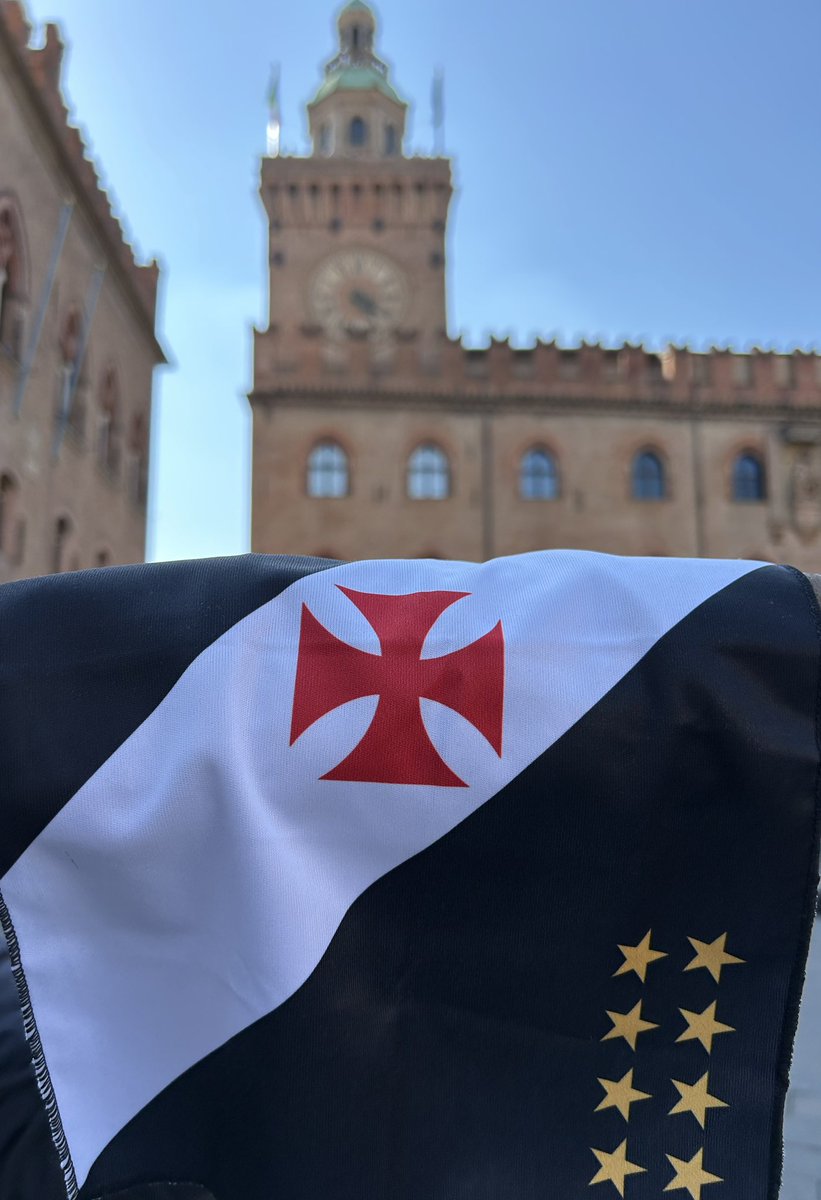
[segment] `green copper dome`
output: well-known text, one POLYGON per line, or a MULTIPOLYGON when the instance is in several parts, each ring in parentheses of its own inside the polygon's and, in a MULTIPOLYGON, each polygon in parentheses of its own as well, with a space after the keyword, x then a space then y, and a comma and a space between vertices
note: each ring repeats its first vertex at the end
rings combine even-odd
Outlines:
POLYGON ((311 104, 316 105, 330 96, 343 92, 378 92, 396 104, 406 106, 389 81, 389 68, 374 52, 376 21, 374 12, 364 0, 351 0, 341 10, 337 21, 339 33, 339 52, 325 67, 325 77, 311 104))
MULTIPOLYGON (((376 90, 398 103, 404 103, 390 84, 377 70, 368 65, 346 65, 328 75, 321 85, 312 103, 316 103, 339 91, 363 91, 376 90)), ((353 1, 358 4, 359 0, 353 1)))

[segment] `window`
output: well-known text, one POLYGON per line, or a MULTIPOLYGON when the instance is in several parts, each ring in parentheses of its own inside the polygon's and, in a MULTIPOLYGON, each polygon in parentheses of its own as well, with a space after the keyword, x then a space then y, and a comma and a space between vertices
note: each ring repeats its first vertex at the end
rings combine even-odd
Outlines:
POLYGON ((120 408, 119 387, 116 372, 110 367, 104 374, 100 392, 97 437, 97 461, 101 469, 109 475, 116 476, 120 463, 120 408))
POLYGON ((66 548, 71 532, 71 523, 68 517, 62 516, 55 521, 51 568, 53 574, 61 573, 65 568, 66 548))
POLYGON ((413 499, 446 499, 450 494, 451 486, 449 461, 444 451, 438 446, 432 443, 426 443, 417 447, 410 456, 408 464, 407 487, 407 495, 413 499))
POLYGON ((97 552, 95 556, 95 567, 105 567, 111 565, 111 553, 106 549, 102 549, 97 552))
POLYGON ((21 360, 23 351, 23 325, 24 303, 27 290, 26 267, 24 259, 24 243, 21 217, 11 197, 0 195, 0 343, 14 358, 21 360))
POLYGON ((10 266, 15 253, 16 243, 11 213, 8 208, 3 208, 0 212, 0 332, 3 328, 3 317, 10 290, 10 266))
POLYGON ((319 498, 341 498, 349 495, 349 471, 348 456, 341 446, 331 441, 324 441, 317 444, 309 454, 307 468, 307 492, 310 497, 319 498))
POLYGON ((324 155, 329 155, 332 150, 332 133, 331 126, 326 123, 321 126, 319 132, 319 152, 324 155))
POLYGON ((397 131, 396 126, 390 124, 385 129, 385 152, 386 156, 392 156, 397 153, 398 143, 397 131))
POLYGON ((651 450, 644 450, 637 454, 633 460, 632 475, 632 497, 637 500, 650 501, 664 499, 667 493, 664 464, 658 454, 651 450))
POLYGON ((365 122, 362 118, 357 116, 352 119, 349 128, 349 141, 351 146, 358 147, 366 146, 367 140, 367 126, 365 122))
POLYGON ((520 473, 520 497, 527 500, 555 500, 559 494, 559 478, 557 464, 553 455, 546 448, 534 447, 527 451, 521 460, 520 473))
POLYGON ((148 491, 148 431, 146 417, 140 412, 132 420, 129 437, 130 477, 129 481, 129 490, 133 503, 140 508, 145 508, 148 491))
POLYGON ((352 29, 351 34, 351 42, 354 52, 360 48, 360 27, 355 25, 352 29))
POLYGON ((734 462, 732 474, 732 499, 737 502, 760 502, 766 500, 766 476, 763 461, 757 453, 747 450, 738 455, 734 462))
POLYGON ((77 438, 82 439, 85 429, 85 403, 86 379, 80 359, 83 339, 82 322, 78 310, 72 309, 66 318, 60 340, 60 360, 56 420, 60 430, 70 430, 77 438))

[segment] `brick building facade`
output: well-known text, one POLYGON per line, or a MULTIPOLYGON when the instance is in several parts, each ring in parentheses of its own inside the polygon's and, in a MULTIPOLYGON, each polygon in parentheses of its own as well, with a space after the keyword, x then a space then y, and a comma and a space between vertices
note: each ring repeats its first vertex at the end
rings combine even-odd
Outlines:
POLYGON ((30 29, 21 0, 0 0, 0 581, 56 571, 143 560, 153 367, 165 360, 154 331, 158 267, 137 265, 76 129, 71 126, 61 92, 62 44, 57 26, 47 25, 42 48, 32 48, 30 29))
POLYGON ((267 157, 262 161, 261 194, 269 225, 270 323, 254 340, 252 546, 256 551, 318 553, 342 558, 431 555, 475 560, 539 548, 569 546, 630 554, 740 556, 789 561, 812 571, 821 568, 821 359, 811 354, 695 352, 674 345, 659 354, 634 345, 565 347, 542 342, 527 350, 494 340, 487 349, 470 349, 447 335, 445 245, 452 186, 449 159, 404 156, 405 106, 374 50, 375 18, 365 3, 355 0, 338 17, 340 46, 308 111, 313 149, 309 157, 267 157))

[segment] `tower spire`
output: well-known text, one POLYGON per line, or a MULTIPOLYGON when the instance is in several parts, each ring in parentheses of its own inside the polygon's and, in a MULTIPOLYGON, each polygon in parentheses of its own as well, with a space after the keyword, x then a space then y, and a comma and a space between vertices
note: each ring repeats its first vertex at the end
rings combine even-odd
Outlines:
POLYGON ((388 65, 375 52, 376 17, 372 9, 362 0, 351 0, 340 12, 337 19, 339 44, 337 52, 325 67, 325 77, 309 107, 310 123, 315 155, 336 157, 375 158, 401 155, 407 105, 392 87, 388 65))

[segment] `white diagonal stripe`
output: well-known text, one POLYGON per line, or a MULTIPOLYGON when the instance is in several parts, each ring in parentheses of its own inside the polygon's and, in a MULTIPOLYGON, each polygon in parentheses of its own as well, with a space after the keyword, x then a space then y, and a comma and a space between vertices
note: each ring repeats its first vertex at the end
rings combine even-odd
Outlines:
POLYGON ((378 878, 438 839, 505 786, 601 698, 664 633, 709 597, 760 563, 620 558, 557 550, 483 564, 389 561, 348 564, 308 576, 234 627, 199 656, 155 711, 88 781, 7 873, 1 884, 16 930, 42 1041, 80 1185, 104 1146, 137 1112, 183 1071, 287 999, 311 974, 353 901, 378 878), (350 644, 376 651, 373 630, 335 584, 377 594, 449 589, 471 593, 443 614, 425 645, 425 658, 469 645, 502 619, 506 645, 505 733, 502 759, 465 720, 440 705, 424 702, 424 719, 437 750, 469 786, 445 789, 322 781, 319 777, 342 759, 364 734, 375 706, 374 698, 355 701, 322 718, 288 747, 301 607, 304 601, 325 626, 350 644))

